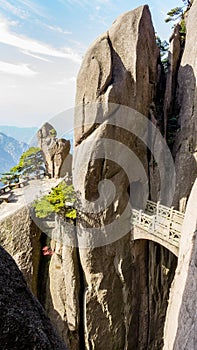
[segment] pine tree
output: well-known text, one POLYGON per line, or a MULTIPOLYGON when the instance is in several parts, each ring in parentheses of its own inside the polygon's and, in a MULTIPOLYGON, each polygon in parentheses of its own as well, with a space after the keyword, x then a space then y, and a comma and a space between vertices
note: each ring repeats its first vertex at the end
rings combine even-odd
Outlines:
POLYGON ((43 197, 39 200, 36 201, 34 205, 36 216, 40 218, 45 218, 51 214, 52 213, 56 213, 60 215, 61 217, 65 218, 69 218, 74 220, 76 217, 76 211, 72 206, 73 203, 73 207, 76 200, 76 195, 74 190, 73 185, 67 185, 64 181, 57 186, 58 187, 53 188, 50 194, 43 197))
POLYGON ((159 36, 156 36, 156 43, 160 50, 161 60, 162 63, 164 67, 164 70, 167 71, 168 61, 168 56, 169 44, 166 40, 162 41, 161 40, 159 36))
POLYGON ((184 9, 183 11, 184 7, 177 7, 172 9, 167 13, 168 17, 165 20, 166 24, 167 23, 171 21, 176 21, 181 18, 183 17, 184 9))
POLYGON ((167 14, 168 16, 165 20, 166 24, 167 23, 172 21, 175 22, 179 21, 181 38, 181 42, 183 46, 184 46, 186 31, 185 17, 185 13, 189 10, 192 5, 193 1, 186 0, 182 0, 182 1, 184 4, 184 6, 171 9, 167 14))
POLYGON ((44 162, 43 156, 41 151, 40 148, 36 147, 30 147, 28 150, 21 155, 20 159, 18 164, 9 171, 20 174, 26 176, 34 176, 39 177, 41 173, 45 171, 44 162))

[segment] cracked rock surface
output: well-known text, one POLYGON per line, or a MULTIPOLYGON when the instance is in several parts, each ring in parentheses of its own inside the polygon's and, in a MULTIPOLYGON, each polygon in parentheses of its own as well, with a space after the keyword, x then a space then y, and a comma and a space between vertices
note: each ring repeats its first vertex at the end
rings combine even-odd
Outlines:
POLYGON ((56 332, 42 307, 30 291, 27 286, 23 276, 16 264, 9 254, 4 249, 0 247, 0 312, 1 316, 0 321, 0 342, 2 350, 16 350, 37 349, 41 350, 45 349, 50 350, 66 350, 66 347, 59 338, 56 332))

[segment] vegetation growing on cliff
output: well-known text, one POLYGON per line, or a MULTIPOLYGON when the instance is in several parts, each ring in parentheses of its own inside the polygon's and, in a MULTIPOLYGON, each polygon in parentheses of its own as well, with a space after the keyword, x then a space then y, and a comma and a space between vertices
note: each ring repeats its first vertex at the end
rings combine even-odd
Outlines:
POLYGON ((19 175, 17 173, 10 171, 11 172, 2 173, 1 176, 1 181, 3 184, 18 183, 19 181, 19 175))
POLYGON ((184 44, 186 32, 185 15, 192 5, 193 1, 186 0, 182 0, 182 2, 185 4, 181 7, 176 7, 170 10, 167 14, 168 17, 165 20, 166 24, 167 23, 172 21, 175 22, 179 21, 180 28, 181 40, 182 44, 184 44))
MULTIPOLYGON (((184 49, 185 45, 186 27, 186 23, 185 21, 187 17, 187 13, 191 7, 193 2, 194 1, 183 0, 182 1, 184 5, 180 7, 176 7, 172 9, 167 13, 168 17, 165 20, 165 22, 175 22, 176 29, 175 30, 170 40, 174 39, 174 35, 178 30, 179 32, 180 51, 179 54, 179 65, 184 49)), ((172 151, 177 131, 180 127, 178 122, 179 116, 179 111, 176 103, 175 103, 171 105, 170 109, 168 109, 168 117, 167 124, 166 137, 168 145, 172 151)), ((171 79, 174 79, 175 83, 176 86, 177 84, 177 80, 178 68, 175 74, 177 74, 171 79)), ((175 91, 171 93, 175 102, 176 96, 176 91, 175 91)), ((166 64, 168 67, 168 60, 166 64)), ((169 62, 170 65, 173 62, 169 62)))
POLYGON ((165 20, 166 24, 167 23, 171 21, 176 21, 180 19, 184 19, 184 16, 185 12, 189 10, 193 2, 193 1, 186 0, 182 0, 182 1, 184 4, 184 6, 180 7, 176 7, 172 9, 167 13, 168 17, 165 20))
POLYGON ((73 205, 76 200, 76 195, 74 190, 73 185, 67 185, 64 181, 57 186, 58 187, 53 188, 50 194, 43 197, 35 202, 34 207, 35 208, 36 216, 40 218, 45 218, 52 213, 56 213, 60 215, 65 218, 69 218, 74 220, 76 217, 76 209, 72 208, 72 203, 73 205))
POLYGON ((38 176, 43 172, 45 171, 43 156, 40 148, 36 147, 30 147, 27 151, 22 154, 20 158, 19 163, 10 170, 13 173, 20 174, 26 176, 32 175, 33 176, 38 176))
POLYGON ((167 71, 168 63, 168 56, 169 44, 166 40, 162 41, 161 40, 159 36, 156 36, 156 43, 160 50, 161 61, 164 67, 165 72, 167 71))

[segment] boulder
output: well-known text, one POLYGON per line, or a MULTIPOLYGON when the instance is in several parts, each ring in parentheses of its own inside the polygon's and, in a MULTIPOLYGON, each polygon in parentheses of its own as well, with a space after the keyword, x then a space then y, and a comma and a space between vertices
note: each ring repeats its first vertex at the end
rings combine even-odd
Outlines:
POLYGON ((40 260, 41 248, 40 238, 41 236, 41 231, 32 220, 30 215, 30 211, 28 207, 23 207, 12 214, 8 216, 0 222, 0 243, 3 248, 7 250, 9 254, 13 257, 18 266, 22 272, 27 282, 29 287, 35 295, 37 295, 38 277, 40 260))
MULTIPOLYGON (((68 141, 64 139, 58 139, 56 142, 56 151, 54 155, 54 177, 59 178, 61 173, 61 175, 63 175, 61 171, 63 164, 69 154, 70 148, 70 141, 68 141)), ((64 175, 66 175, 65 173, 64 175)))
POLYGON ((90 115, 85 113, 85 107, 90 103, 99 102, 103 102, 107 104, 112 103, 128 106, 147 116, 149 112, 150 104, 153 100, 157 78, 157 62, 159 55, 159 51, 156 45, 154 31, 148 6, 143 6, 122 15, 115 21, 110 29, 96 40, 89 49, 84 58, 78 77, 77 82, 76 105, 77 107, 75 123, 75 142, 77 144, 86 137, 91 130, 98 114, 90 115))
POLYGON ((42 307, 30 291, 27 286, 23 276, 11 256, 0 246, 0 312, 1 316, 0 323, 0 341, 2 350, 15 350, 19 349, 23 350, 30 349, 66 350, 66 347, 60 339, 45 313, 42 307))
MULTIPOLYGON (((78 350, 83 341, 79 342, 80 324, 79 296, 81 287, 79 277, 79 266, 77 252, 77 248, 73 247, 68 247, 60 243, 61 239, 58 239, 56 234, 56 240, 51 240, 51 246, 54 252, 50 260, 46 266, 45 264, 45 273, 47 277, 40 291, 45 294, 42 298, 42 302, 49 318, 58 331, 58 333, 64 341, 70 350, 78 350)), ((55 230, 59 230, 57 226, 55 230)), ((65 236, 68 233, 64 232, 65 236)))
POLYGON ((42 127, 37 133, 38 144, 42 151, 45 160, 46 172, 50 177, 54 177, 58 178, 67 175, 62 170, 62 165, 64 170, 66 170, 70 174, 71 171, 70 166, 71 166, 70 161, 70 141, 63 139, 58 139, 56 131, 52 125, 46 122, 42 127), (66 167, 65 163, 68 156, 69 160, 68 161, 70 165, 66 167))

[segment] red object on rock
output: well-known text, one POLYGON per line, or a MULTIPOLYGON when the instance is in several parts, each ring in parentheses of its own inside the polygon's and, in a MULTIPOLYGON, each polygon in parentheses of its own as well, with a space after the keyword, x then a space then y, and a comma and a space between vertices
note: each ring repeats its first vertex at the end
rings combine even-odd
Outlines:
POLYGON ((43 254, 44 256, 53 255, 54 252, 47 246, 46 246, 42 248, 43 254))

